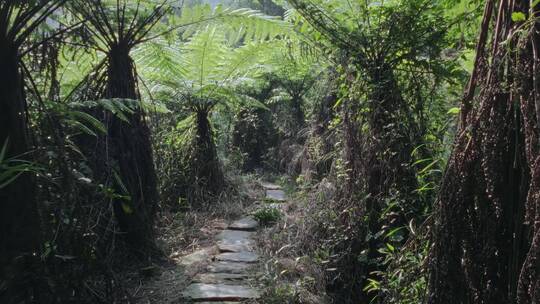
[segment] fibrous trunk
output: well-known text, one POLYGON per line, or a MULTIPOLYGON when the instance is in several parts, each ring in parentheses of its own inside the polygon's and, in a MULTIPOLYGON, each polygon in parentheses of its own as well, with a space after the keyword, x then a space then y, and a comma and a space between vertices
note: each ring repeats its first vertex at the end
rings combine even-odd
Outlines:
MULTIPOLYGON (((21 254, 35 252, 39 243, 39 230, 37 206, 35 199, 35 182, 30 173, 24 173, 4 188, 0 189, 0 259, 3 265, 11 259, 21 254)), ((7 141, 7 152, 4 158, 14 158, 24 160, 29 160, 30 145, 27 134, 27 117, 22 78, 18 64, 19 60, 17 49, 6 42, 0 39, 0 146, 4 146, 7 141)))
MULTIPOLYGON (((366 147, 366 162, 363 167, 365 171, 367 192, 373 199, 388 196, 392 190, 407 196, 416 186, 415 172, 411 166, 413 143, 408 133, 409 125, 415 123, 406 116, 404 109, 407 105, 401 94, 392 69, 384 64, 380 64, 370 75, 372 86, 368 102, 369 113, 367 120, 369 127, 368 143, 366 147)), ((368 206, 368 209, 381 210, 376 206, 368 206)))
MULTIPOLYGON (((132 113, 123 113, 127 118, 127 122, 108 112, 104 116, 107 127, 106 146, 109 169, 117 170, 121 181, 116 181, 115 189, 120 194, 127 195, 130 199, 119 199, 114 202, 114 210, 122 230, 126 233, 128 242, 134 247, 144 251, 153 247, 153 226, 158 197, 156 176, 153 161, 149 129, 145 121, 144 112, 141 106, 135 106, 132 113)), ((138 101, 139 95, 136 86, 137 81, 134 64, 129 54, 129 48, 121 45, 112 48, 109 54, 107 75, 108 79, 105 98, 124 98, 138 101)))
POLYGON ((196 181, 197 184, 212 192, 217 193, 222 189, 225 183, 223 174, 217 153, 217 149, 214 140, 212 127, 208 118, 209 110, 205 109, 201 109, 196 112, 196 126, 195 151, 193 154, 193 161, 192 166, 195 171, 196 181))
POLYGON ((294 95, 293 94, 291 104, 292 102, 292 114, 294 122, 294 131, 299 132, 305 125, 305 117, 303 107, 302 109, 303 100, 302 96, 298 95, 294 95))
MULTIPOLYGON (((388 229, 400 227, 407 223, 406 215, 401 213, 390 219, 381 219, 383 210, 388 207, 384 202, 391 198, 400 203, 399 208, 403 210, 417 209, 418 200, 413 199, 412 192, 417 186, 416 175, 412 163, 413 138, 408 134, 409 126, 416 123, 405 115, 406 102, 403 98, 391 67, 382 63, 369 70, 369 90, 366 106, 367 112, 363 117, 358 114, 359 110, 353 105, 344 108, 344 154, 348 179, 343 190, 354 201, 363 202, 356 207, 355 232, 356 236, 350 245, 351 251, 358 255, 362 251, 367 252, 367 257, 371 262, 380 259, 379 249, 382 245, 379 240, 370 236, 382 231, 383 225, 388 229), (359 130, 364 122, 367 126, 365 134, 359 130)), ((363 290, 372 271, 380 271, 382 266, 372 263, 357 262, 354 255, 347 263, 358 282, 353 284, 352 299, 371 302, 372 297, 363 290)))
POLYGON ((528 2, 501 1, 487 1, 475 70, 469 92, 479 91, 472 104, 467 98, 464 103, 461 125, 442 184, 436 207, 436 220, 433 236, 434 242, 430 269, 429 304, 476 303, 540 303, 540 165, 538 115, 539 96, 538 71, 539 57, 535 51, 540 47, 537 37, 538 27, 533 21, 531 31, 516 33, 515 29, 522 24, 512 21, 512 13, 518 11, 525 12, 529 11, 528 2), (489 49, 485 47, 488 35, 494 41, 489 49), (505 47, 501 46, 502 41, 508 42, 505 47))

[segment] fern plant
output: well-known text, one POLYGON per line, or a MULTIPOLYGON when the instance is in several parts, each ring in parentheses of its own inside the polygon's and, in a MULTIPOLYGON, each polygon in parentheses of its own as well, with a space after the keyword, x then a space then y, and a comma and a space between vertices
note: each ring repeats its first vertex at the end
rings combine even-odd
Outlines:
POLYGON ((236 109, 248 106, 265 107, 261 103, 254 99, 238 92, 237 87, 253 82, 268 69, 266 62, 265 52, 274 46, 275 40, 260 41, 256 39, 249 41, 238 47, 231 45, 229 33, 226 28, 209 25, 194 34, 184 46, 180 43, 167 44, 163 41, 157 41, 141 49, 136 57, 141 66, 147 67, 141 71, 145 79, 150 79, 152 84, 152 95, 167 99, 176 101, 184 111, 190 113, 186 119, 194 121, 195 134, 190 145, 189 162, 196 184, 208 189, 205 185, 212 185, 211 189, 215 192, 220 190, 225 184, 223 175, 218 157, 210 116, 218 108, 236 109), (154 57, 146 56, 151 51, 154 55, 157 49, 160 56, 154 57))
POLYGON ((0 150, 0 190, 6 187, 20 177, 23 173, 28 172, 36 172, 41 169, 36 165, 31 162, 22 159, 12 158, 8 158, 6 157, 8 145, 9 141, 7 139, 0 150))
POLYGON ((328 64, 324 57, 319 53, 317 49, 304 49, 305 45, 301 41, 295 40, 290 40, 283 43, 280 48, 276 48, 277 52, 272 56, 272 65, 274 69, 269 77, 275 85, 270 103, 275 104, 285 104, 287 113, 290 117, 284 127, 283 132, 289 136, 296 136, 305 126, 305 120, 306 116, 304 109, 307 95, 315 84, 319 76, 328 64))
POLYGON ((150 133, 142 106, 133 107, 132 104, 139 105, 140 96, 136 68, 130 54, 134 47, 151 38, 153 29, 158 26, 163 16, 171 11, 167 1, 156 2, 145 0, 130 1, 92 0, 90 1, 71 1, 67 7, 74 17, 85 21, 85 26, 80 30, 76 41, 101 54, 101 61, 95 65, 93 72, 88 74, 70 97, 75 100, 80 99, 100 100, 101 107, 89 111, 97 118, 105 124, 107 133, 102 136, 81 139, 82 147, 89 156, 91 168, 99 181, 115 190, 120 195, 111 200, 115 215, 128 243, 140 254, 149 254, 155 248, 153 240, 153 221, 158 201, 157 182, 151 147, 150 133))

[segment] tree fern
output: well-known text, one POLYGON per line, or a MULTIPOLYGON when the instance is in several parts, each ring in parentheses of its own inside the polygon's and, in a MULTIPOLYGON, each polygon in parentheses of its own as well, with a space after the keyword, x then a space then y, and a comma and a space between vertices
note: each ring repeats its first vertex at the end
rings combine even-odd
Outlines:
POLYGON ((217 153, 212 125, 210 121, 211 113, 218 106, 229 109, 244 106, 264 106, 254 99, 243 96, 236 91, 236 87, 254 80, 264 70, 265 52, 272 46, 273 40, 253 40, 236 47, 230 44, 227 28, 208 25, 195 31, 186 43, 177 43, 161 45, 157 42, 148 47, 142 46, 135 55, 138 63, 144 62, 144 68, 139 71, 152 89, 151 95, 159 95, 181 104, 193 117, 195 129, 185 129, 182 136, 182 141, 190 140, 189 151, 185 166, 190 175, 188 184, 195 189, 202 188, 206 191, 219 192, 225 183, 217 153), (146 59, 155 47, 163 58, 155 60, 146 59))

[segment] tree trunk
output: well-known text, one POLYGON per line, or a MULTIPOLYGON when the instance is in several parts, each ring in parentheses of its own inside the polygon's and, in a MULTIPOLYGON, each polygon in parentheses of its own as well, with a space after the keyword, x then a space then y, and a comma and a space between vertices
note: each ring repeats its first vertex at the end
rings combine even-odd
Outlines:
POLYGON ((193 168, 196 172, 197 184, 214 193, 219 192, 225 184, 223 173, 221 167, 217 153, 217 149, 214 142, 213 131, 208 117, 209 111, 205 109, 201 109, 196 112, 196 131, 195 148, 193 168))
POLYGON ((305 116, 303 108, 302 109, 303 104, 303 100, 302 96, 297 95, 293 95, 292 98, 292 113, 295 125, 294 128, 296 129, 294 130, 297 134, 305 125, 305 116))
POLYGON ((377 64, 370 74, 370 83, 366 107, 368 111, 364 116, 358 116, 360 111, 354 104, 345 105, 343 122, 344 126, 344 149, 345 167, 348 178, 342 191, 347 195, 355 206, 356 213, 353 222, 356 236, 351 239, 350 250, 356 254, 366 250, 369 263, 357 261, 355 254, 346 263, 347 272, 353 275, 346 284, 350 284, 352 299, 362 302, 370 302, 374 298, 365 292, 366 279, 373 276, 372 272, 382 270, 380 265, 374 262, 382 258, 379 249, 384 246, 381 241, 373 237, 367 239, 367 235, 374 235, 383 230, 383 226, 390 230, 405 225, 407 221, 407 214, 398 213, 391 218, 381 218, 383 210, 389 206, 384 203, 390 197, 401 203, 400 210, 411 210, 418 209, 419 200, 412 197, 412 191, 417 187, 416 174, 412 164, 413 141, 408 133, 409 125, 415 122, 406 118, 404 109, 407 105, 401 94, 391 67, 384 64, 377 64), (360 131, 364 122, 368 128, 367 132, 360 131))
MULTIPOLYGON (((540 101, 540 87, 535 81, 540 57, 533 50, 540 48, 535 31, 527 31, 526 43, 517 40, 516 29, 522 25, 518 22, 511 22, 512 11, 528 12, 528 2, 514 2, 498 1, 497 5, 487 6, 499 8, 495 23, 484 22, 495 25, 493 31, 487 26, 482 29, 481 38, 491 33, 493 42, 489 55, 479 51, 477 60, 480 64, 468 91, 474 92, 476 83, 481 87, 473 105, 467 97, 462 104, 467 110, 461 118, 460 129, 444 176, 436 206, 436 219, 433 235, 434 244, 431 254, 429 285, 429 304, 506 303, 540 303, 540 155, 537 105, 540 101), (509 41, 503 48, 500 44, 504 41, 509 41)), ((487 8, 484 16, 492 16, 487 8)))
POLYGON ((397 82, 391 68, 384 64, 380 64, 371 72, 371 91, 368 97, 368 105, 369 113, 367 119, 369 127, 369 134, 366 145, 367 153, 366 162, 364 166, 367 192, 373 199, 378 200, 389 195, 391 190, 395 190, 404 195, 410 194, 416 187, 416 179, 414 170, 411 166, 412 160, 413 143, 408 132, 408 124, 415 123, 407 119, 404 109, 407 105, 403 99, 397 82))
MULTIPOLYGON (((0 189, 0 277, 15 276, 21 276, 26 267, 23 263, 24 259, 15 263, 13 260, 21 256, 34 257, 40 246, 40 229, 35 190, 36 185, 32 173, 24 173, 5 188, 0 189), (10 266, 12 272, 8 273, 6 266, 10 266)), ((0 147, 9 139, 7 152, 4 158, 13 158, 27 160, 32 160, 28 154, 22 155, 31 151, 27 133, 27 118, 22 75, 18 66, 19 60, 18 50, 9 43, 0 38, 0 147)))
MULTIPOLYGON (((115 202, 114 210, 122 230, 126 232, 128 242, 134 247, 143 251, 154 247, 154 237, 153 226, 155 213, 157 209, 158 196, 157 189, 157 179, 153 162, 152 148, 150 138, 150 131, 145 121, 143 109, 136 107, 133 113, 124 113, 127 117, 128 123, 107 112, 105 120, 108 128, 107 143, 110 155, 111 168, 116 168, 124 186, 116 184, 116 190, 122 194, 129 195, 129 200, 119 200, 115 202)), ((108 80, 105 98, 124 98, 136 100, 140 99, 136 85, 137 81, 134 64, 129 54, 129 47, 120 45, 113 48, 109 53, 108 72, 108 80)))

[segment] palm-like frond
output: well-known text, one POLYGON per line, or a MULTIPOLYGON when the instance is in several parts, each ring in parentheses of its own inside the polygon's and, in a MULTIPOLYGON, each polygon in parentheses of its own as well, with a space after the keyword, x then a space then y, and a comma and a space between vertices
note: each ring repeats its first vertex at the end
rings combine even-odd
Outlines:
POLYGON ((170 9, 167 5, 168 0, 162 0, 158 2, 147 0, 138 0, 134 1, 122 0, 87 0, 83 1, 72 1, 69 7, 74 14, 87 21, 87 25, 85 29, 88 33, 86 42, 96 47, 105 51, 117 45, 122 45, 130 49, 134 46, 146 40, 153 28, 170 9))
POLYGON ((291 28, 289 24, 275 17, 265 15, 259 11, 245 8, 238 9, 226 8, 220 5, 212 9, 211 6, 207 5, 198 5, 191 7, 183 7, 179 10, 182 12, 170 21, 173 28, 179 28, 182 32, 183 38, 187 39, 199 31, 204 27, 208 25, 219 25, 221 29, 227 32, 227 36, 229 44, 234 44, 242 39, 245 41, 252 40, 256 40, 260 41, 280 35, 292 34, 291 28))
POLYGON ((218 82, 223 74, 223 64, 228 48, 224 46, 225 37, 223 31, 218 31, 216 27, 208 27, 207 29, 200 32, 191 39, 182 50, 184 61, 187 64, 184 79, 194 84, 194 89, 203 90, 207 86, 218 82))
POLYGON ((3 42, 4 43, 11 42, 16 47, 20 46, 33 31, 40 25, 55 11, 67 1, 65 0, 31 1, 4 0, 0 2, 0 37, 4 40, 8 40, 3 42))
POLYGON ((265 71, 271 68, 269 64, 271 60, 270 55, 274 52, 273 50, 280 45, 279 40, 267 40, 269 41, 257 42, 250 42, 240 47, 234 49, 228 52, 227 57, 225 61, 223 70, 225 74, 224 81, 235 82, 234 80, 247 80, 261 75, 265 71))
POLYGON ((135 50, 133 53, 136 63, 144 73, 145 77, 154 80, 159 80, 159 82, 165 82, 178 77, 178 75, 185 75, 187 71, 185 67, 185 59, 179 51, 181 47, 180 41, 170 43, 162 39, 156 39, 135 50))
POLYGON ((365 68, 381 57, 386 57, 389 63, 395 66, 408 61, 423 62, 427 57, 434 58, 439 55, 439 47, 436 43, 444 33, 445 29, 439 25, 444 24, 442 10, 431 1, 418 0, 414 1, 391 0, 382 2, 374 0, 364 1, 332 0, 290 0, 289 2, 301 16, 289 11, 287 17, 309 33, 323 36, 333 45, 354 55, 356 62, 365 68), (311 25, 311 30, 306 24, 311 25))
POLYGON ((141 47, 136 53, 136 60, 144 63, 145 68, 140 70, 141 74, 152 83, 153 94, 160 94, 182 100, 190 106, 199 107, 210 107, 221 101, 235 103, 240 101, 234 96, 236 87, 253 81, 268 67, 264 64, 268 61, 267 52, 276 45, 275 41, 250 42, 236 48, 229 46, 226 32, 215 26, 208 26, 197 32, 182 48, 179 44, 171 45, 155 43, 151 45, 141 47), (148 59, 150 53, 162 55, 162 59, 148 59))

